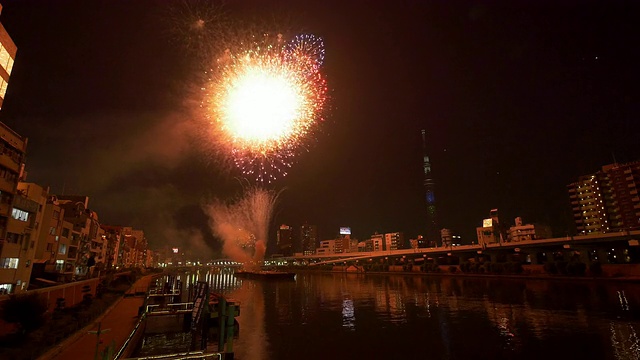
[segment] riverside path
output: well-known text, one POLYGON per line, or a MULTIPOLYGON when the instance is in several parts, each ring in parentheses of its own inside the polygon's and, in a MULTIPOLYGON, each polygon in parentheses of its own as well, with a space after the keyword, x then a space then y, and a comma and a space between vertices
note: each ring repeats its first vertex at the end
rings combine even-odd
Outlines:
MULTIPOLYGON (((120 299, 109 309, 92 324, 79 331, 68 339, 59 344, 39 358, 39 360, 66 360, 70 359, 85 360, 90 360, 94 358, 96 351, 98 323, 100 323, 102 333, 100 337, 99 351, 102 352, 104 348, 114 342, 116 351, 122 346, 130 334, 138 320, 138 313, 139 307, 143 305, 144 300, 144 296, 125 296, 120 299)), ((132 287, 127 291, 127 295, 135 295, 136 292, 146 292, 152 279, 158 275, 146 275, 136 281, 132 287)))

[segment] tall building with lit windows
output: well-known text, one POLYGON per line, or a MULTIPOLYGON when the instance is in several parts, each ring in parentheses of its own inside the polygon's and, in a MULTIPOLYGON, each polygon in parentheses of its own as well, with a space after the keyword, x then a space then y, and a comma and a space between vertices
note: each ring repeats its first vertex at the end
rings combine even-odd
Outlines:
POLYGON ((283 224, 279 228, 277 232, 277 244, 279 253, 285 256, 289 256, 293 255, 293 227, 283 224))
POLYGON ((307 222, 300 227, 300 240, 302 247, 302 251, 304 255, 314 255, 319 244, 318 241, 318 230, 316 225, 309 225, 307 222))
MULTIPOLYGON (((13 42, 11 38, 1 23, 0 24, 0 108, 1 108, 4 100, 8 85, 9 78, 11 74, 17 51, 17 47, 13 42)), ((2 10, 2 5, 0 5, 0 14, 2 10)))
POLYGON ((568 189, 576 228, 578 234, 602 233, 623 230, 640 229, 640 198, 638 194, 638 185, 640 185, 640 161, 626 164, 614 164, 603 166, 601 171, 592 174, 579 177, 577 181, 568 185, 568 189))

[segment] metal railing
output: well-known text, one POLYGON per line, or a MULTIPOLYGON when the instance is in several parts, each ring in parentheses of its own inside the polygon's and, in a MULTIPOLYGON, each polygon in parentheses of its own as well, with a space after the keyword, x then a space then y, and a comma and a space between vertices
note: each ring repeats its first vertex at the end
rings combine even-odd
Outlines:
POLYGON ((156 355, 144 357, 126 359, 129 360, 224 360, 224 354, 220 353, 205 353, 201 351, 193 351, 195 352, 181 353, 170 354, 160 355, 156 355))
POLYGON ((151 296, 167 296, 180 295, 181 293, 180 289, 178 288, 172 289, 168 291, 166 291, 162 288, 150 288, 148 291, 148 295, 151 296))
POLYGON ((186 303, 171 303, 161 307, 159 304, 155 304, 147 305, 145 311, 148 313, 167 313, 188 312, 192 312, 194 304, 191 301, 186 303))

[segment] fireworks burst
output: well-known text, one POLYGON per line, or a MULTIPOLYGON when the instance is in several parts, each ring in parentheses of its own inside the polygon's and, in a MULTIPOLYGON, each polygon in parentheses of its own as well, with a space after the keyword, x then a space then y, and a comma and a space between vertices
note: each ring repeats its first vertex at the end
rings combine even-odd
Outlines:
POLYGON ((245 43, 240 43, 237 50, 227 50, 218 60, 218 68, 212 72, 210 91, 207 101, 210 119, 217 129, 221 131, 224 143, 229 145, 235 164, 246 175, 261 183, 270 182, 281 176, 285 176, 300 146, 312 135, 315 126, 321 119, 327 96, 326 81, 320 71, 324 56, 324 47, 321 39, 310 35, 300 35, 287 42, 281 34, 276 37, 265 35, 258 40, 254 39, 245 43))

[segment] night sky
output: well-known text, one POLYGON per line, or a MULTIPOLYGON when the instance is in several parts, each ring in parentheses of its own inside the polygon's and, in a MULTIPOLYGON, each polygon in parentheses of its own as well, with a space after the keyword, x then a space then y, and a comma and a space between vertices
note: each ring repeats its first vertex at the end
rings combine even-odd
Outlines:
MULTIPOLYGON (((282 191, 273 224, 318 224, 322 240, 335 237, 340 226, 351 226, 356 238, 365 239, 374 232, 403 231, 409 238, 425 232, 426 222, 422 173, 421 129, 425 128, 435 181, 440 225, 461 233, 466 243, 474 240, 476 229, 492 208, 498 208, 505 222, 521 215, 526 223, 549 223, 558 237, 572 229, 566 186, 580 175, 596 172, 604 164, 640 160, 640 110, 639 2, 531 1, 486 2, 440 1, 229 1, 225 8, 228 17, 250 21, 286 21, 287 31, 314 33, 324 39, 326 51, 324 71, 331 89, 330 112, 287 176, 268 186, 282 191)), ((51 187, 52 193, 87 194, 102 223, 143 228, 152 246, 187 246, 203 254, 221 248, 212 236, 200 206, 210 198, 230 199, 242 193, 241 173, 225 167, 201 140, 202 58, 193 52, 193 38, 180 40, 173 29, 180 25, 167 12, 169 1, 3 0, 0 20, 19 48, 0 119, 29 140, 27 158, 28 181, 51 187)))

